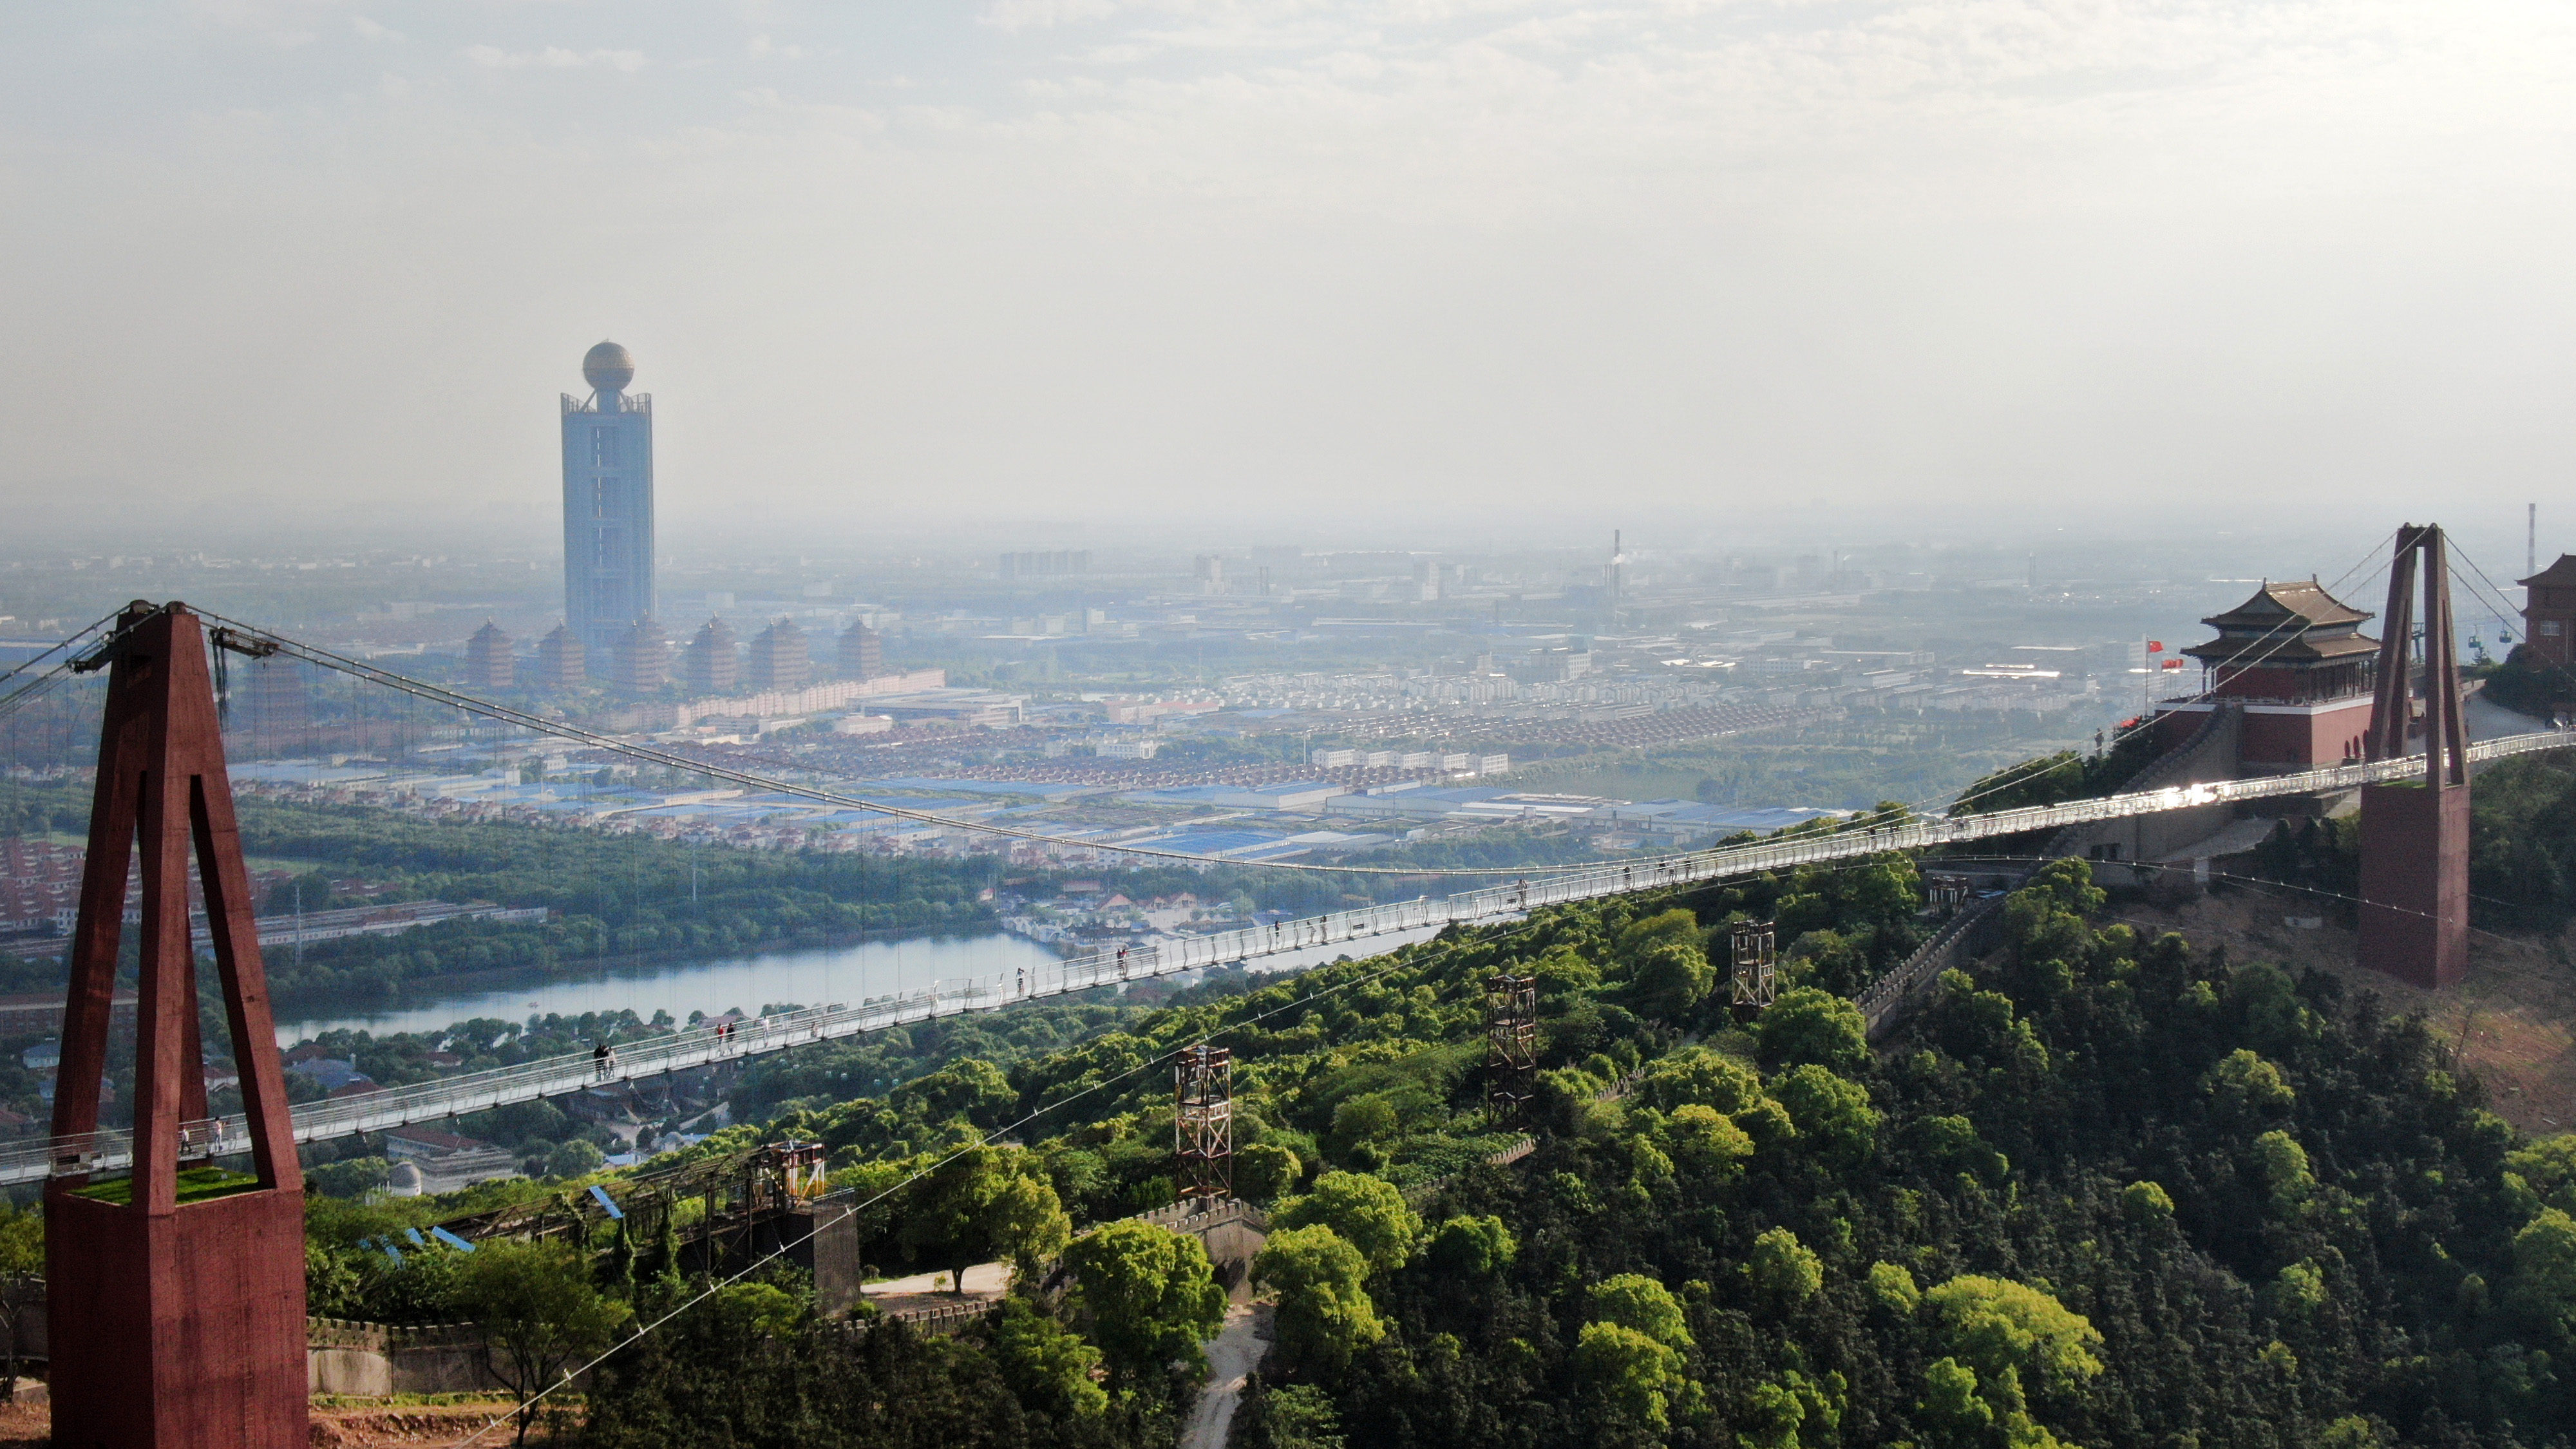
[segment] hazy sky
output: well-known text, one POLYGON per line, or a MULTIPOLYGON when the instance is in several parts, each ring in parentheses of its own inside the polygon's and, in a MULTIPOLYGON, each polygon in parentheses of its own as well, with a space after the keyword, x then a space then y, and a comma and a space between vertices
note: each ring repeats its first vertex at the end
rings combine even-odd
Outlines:
POLYGON ((602 336, 629 344, 657 405, 665 530, 922 529, 1023 547, 1136 518, 1224 543, 1361 526, 1718 535, 1751 517, 1853 537, 2025 509, 2040 519, 2168 530, 2329 510, 2493 523, 2558 494, 2574 460, 2576 12, 2563 5, 2340 0, 1610 3, 1032 0, 842 4, 90 2, 10 7, 0 38, 0 493, 18 523, 106 541, 112 528, 264 519, 388 535, 438 522, 544 536, 555 508, 555 399, 602 336))

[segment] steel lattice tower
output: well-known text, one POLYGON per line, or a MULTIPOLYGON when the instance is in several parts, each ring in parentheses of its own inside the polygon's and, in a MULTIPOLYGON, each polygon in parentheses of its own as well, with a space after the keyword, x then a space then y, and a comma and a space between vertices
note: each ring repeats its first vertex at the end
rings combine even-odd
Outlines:
POLYGON ((1731 1006, 1765 1008, 1776 1000, 1778 989, 1774 923, 1769 921, 1735 923, 1731 930, 1731 1006))
POLYGON ((1498 1126, 1522 1121, 1534 1095, 1536 1068, 1536 978, 1505 973, 1488 978, 1485 995, 1488 1039, 1487 1106, 1489 1120, 1498 1126))
POLYGON ((1226 1199, 1232 1197, 1233 1128, 1230 1049, 1197 1046, 1183 1050, 1175 1064, 1175 1149, 1178 1195, 1181 1201, 1226 1199))

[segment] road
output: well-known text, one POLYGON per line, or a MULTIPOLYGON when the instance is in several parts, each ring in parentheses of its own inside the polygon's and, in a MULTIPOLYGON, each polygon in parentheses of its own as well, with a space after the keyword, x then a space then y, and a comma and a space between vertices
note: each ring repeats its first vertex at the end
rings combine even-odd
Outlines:
POLYGON ((1228 1308, 1225 1326, 1205 1348, 1211 1376, 1192 1406, 1190 1417, 1179 1439, 1179 1449, 1225 1449, 1233 1418, 1249 1375, 1269 1350, 1269 1309, 1235 1305, 1228 1308))

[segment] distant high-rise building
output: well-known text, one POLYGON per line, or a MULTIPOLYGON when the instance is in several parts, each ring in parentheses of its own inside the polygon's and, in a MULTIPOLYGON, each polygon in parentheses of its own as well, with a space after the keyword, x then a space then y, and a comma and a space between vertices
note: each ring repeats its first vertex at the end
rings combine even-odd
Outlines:
POLYGON ((539 644, 537 654, 538 687, 550 692, 569 690, 581 684, 586 676, 585 646, 566 624, 558 624, 539 644))
POLYGON ((856 622, 839 637, 837 648, 839 672, 842 678, 862 681, 879 677, 887 672, 884 664, 882 636, 863 622, 856 622))
POLYGON ((587 398, 561 397, 562 425, 566 620, 595 670, 609 663, 616 643, 636 621, 654 613, 654 489, 650 395, 624 392, 634 375, 634 362, 624 347, 604 340, 585 355, 582 373, 593 390, 587 398))
POLYGON ((755 691, 800 689, 809 682, 811 671, 808 640, 792 619, 781 618, 773 623, 751 642, 746 680, 749 688, 755 691))
POLYGON ((494 621, 488 621, 468 639, 464 682, 468 688, 495 690, 512 688, 516 682, 516 663, 511 636, 500 630, 494 621))
POLYGON ((1004 553, 999 556, 1000 575, 1005 579, 1079 574, 1088 573, 1090 565, 1090 553, 1086 550, 1004 553))
POLYGON ((648 616, 633 622, 615 641, 610 660, 609 681, 620 691, 630 695, 649 695, 659 691, 668 678, 670 651, 667 638, 657 621, 648 616))
POLYGON ((680 663, 681 678, 685 687, 697 694, 731 694, 738 687, 740 674, 736 635, 722 619, 711 617, 700 629, 683 652, 680 663))

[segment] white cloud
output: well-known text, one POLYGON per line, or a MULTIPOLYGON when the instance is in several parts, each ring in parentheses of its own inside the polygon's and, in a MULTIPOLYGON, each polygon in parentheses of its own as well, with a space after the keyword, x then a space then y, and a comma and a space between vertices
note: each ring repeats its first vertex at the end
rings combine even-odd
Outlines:
POLYGON ((582 52, 551 46, 532 51, 516 52, 489 45, 475 45, 465 49, 463 54, 479 67, 498 70, 531 69, 606 69, 629 73, 641 70, 647 63, 641 51, 600 49, 582 52))

